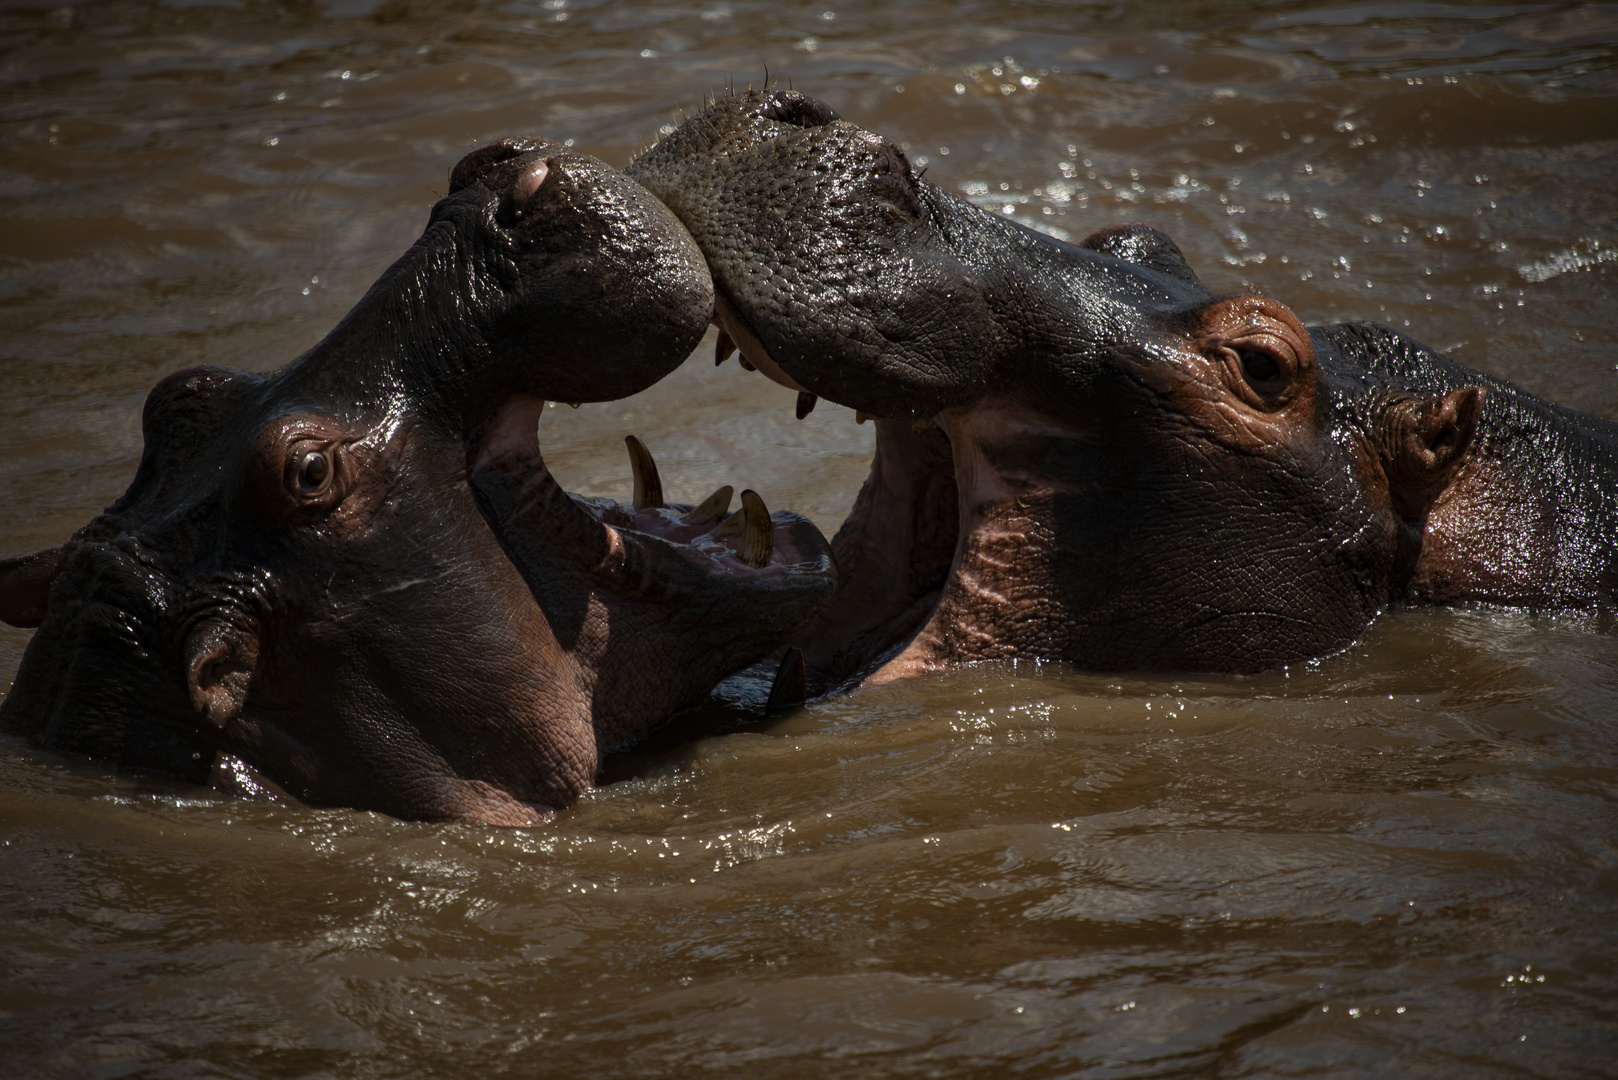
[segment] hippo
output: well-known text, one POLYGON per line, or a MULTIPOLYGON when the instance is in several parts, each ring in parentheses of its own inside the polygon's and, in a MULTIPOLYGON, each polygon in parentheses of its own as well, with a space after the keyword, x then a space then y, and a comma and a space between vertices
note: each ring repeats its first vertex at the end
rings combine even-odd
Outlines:
POLYGON ((837 596, 796 640, 820 688, 888 679, 970 661, 1005 659, 1059 660, 1086 667, 1252 674, 1327 655, 1354 642, 1378 613, 1396 603, 1487 603, 1609 612, 1618 580, 1618 425, 1547 403, 1505 381, 1469 369, 1384 326, 1363 322, 1307 327, 1284 302, 1258 295, 1214 295, 1167 236, 1144 224, 1113 225, 1070 245, 959 198, 918 176, 900 147, 805 94, 769 88, 722 96, 638 156, 625 170, 667 204, 702 249, 715 283, 719 350, 797 392, 800 418, 823 397, 876 419, 871 473, 832 544, 842 575, 837 596))
POLYGON ((713 301, 706 265, 685 230, 645 190, 595 159, 543 140, 508 139, 477 149, 458 163, 420 238, 316 347, 267 376, 202 366, 163 378, 144 403, 142 457, 128 492, 59 548, 0 563, 0 619, 37 628, 0 713, 0 727, 63 751, 237 791, 415 819, 539 823, 589 788, 605 750, 636 740, 731 674, 777 650, 834 593, 835 573, 826 539, 804 518, 770 510, 750 489, 730 514, 731 486, 697 506, 667 505, 651 454, 628 438, 635 491, 628 502, 570 497, 545 470, 536 429, 546 403, 620 399, 652 384, 687 358, 709 326, 713 301))

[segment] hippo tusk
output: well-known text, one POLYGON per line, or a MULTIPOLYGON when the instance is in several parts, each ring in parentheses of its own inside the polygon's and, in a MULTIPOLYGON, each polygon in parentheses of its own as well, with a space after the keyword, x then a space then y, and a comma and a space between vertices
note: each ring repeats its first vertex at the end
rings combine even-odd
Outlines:
POLYGON ((633 505, 636 510, 659 508, 665 506, 661 482, 655 462, 643 443, 635 435, 627 435, 625 441, 629 454, 633 478, 633 505))
POLYGON ((749 488, 741 493, 742 507, 713 529, 709 536, 716 538, 737 536, 741 538, 735 553, 738 560, 751 567, 761 568, 767 565, 773 553, 773 530, 768 509, 760 496, 749 488))
POLYGON ((726 517, 734 491, 732 486, 724 485, 686 514, 681 520, 681 525, 698 526, 719 523, 726 517))
POLYGON ((807 696, 807 684, 806 671, 802 651, 794 647, 787 650, 777 669, 765 707, 766 714, 803 705, 807 696))
POLYGON ((737 560, 755 568, 761 568, 769 563, 773 550, 773 530, 770 523, 770 514, 762 498, 749 488, 741 492, 742 512, 744 516, 742 538, 736 550, 737 560))

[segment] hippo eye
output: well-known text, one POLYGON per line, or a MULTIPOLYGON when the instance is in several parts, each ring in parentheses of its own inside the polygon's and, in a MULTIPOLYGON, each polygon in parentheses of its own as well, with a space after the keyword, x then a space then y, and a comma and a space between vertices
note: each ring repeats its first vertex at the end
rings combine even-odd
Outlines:
POLYGON ((325 492, 331 484, 334 472, 330 454, 327 450, 318 448, 304 451, 296 457, 294 465, 293 487, 296 494, 303 498, 317 497, 325 492))
POLYGON ((1256 346, 1250 342, 1228 344, 1224 349, 1227 364, 1238 373, 1247 391, 1263 402, 1275 402, 1289 387, 1291 380, 1290 371, 1285 358, 1271 349, 1256 346))
POLYGON ((1236 351, 1244 378, 1257 390, 1261 391, 1274 388, 1263 384, 1273 384, 1281 375, 1280 366, 1275 358, 1268 353, 1260 350, 1248 348, 1237 348, 1236 351))
POLYGON ((353 441, 328 417, 307 414, 279 418, 261 430, 255 442, 254 459, 244 478, 246 488, 261 508, 273 514, 292 515, 291 520, 303 520, 303 514, 324 514, 347 497, 349 481, 356 475, 349 462, 347 446, 353 441))
POLYGON ((1192 316, 1203 356, 1214 363, 1218 378, 1228 392, 1260 412, 1275 412, 1312 393, 1314 373, 1314 354, 1309 333, 1290 310, 1278 302, 1261 296, 1238 295, 1219 298, 1192 316))

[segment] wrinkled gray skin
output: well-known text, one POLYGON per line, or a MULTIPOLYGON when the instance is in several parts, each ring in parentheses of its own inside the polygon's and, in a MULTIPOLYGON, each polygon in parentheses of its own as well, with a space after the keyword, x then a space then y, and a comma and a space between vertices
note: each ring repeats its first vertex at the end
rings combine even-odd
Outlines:
POLYGON ((407 818, 534 823, 590 785, 603 751, 640 737, 730 673, 774 651, 832 592, 827 546, 812 525, 791 515, 760 516, 775 541, 768 561, 737 559, 737 542, 680 522, 681 509, 571 499, 546 473, 534 432, 546 399, 579 402, 621 398, 649 386, 683 361, 704 332, 713 308, 709 274, 687 234, 644 190, 594 159, 550 143, 509 140, 477 150, 456 166, 422 236, 321 343, 290 366, 263 376, 204 366, 163 379, 145 403, 143 459, 126 494, 59 549, 0 564, 0 618, 38 628, 0 714, 0 726, 56 748, 127 766, 316 803, 372 809, 407 818))
POLYGON ((1610 609, 1618 576, 1618 426, 1548 404, 1372 323, 1306 328, 1283 303, 1257 296, 1213 296, 1167 237, 1143 225, 1112 226, 1070 246, 965 201, 915 175, 899 147, 801 94, 769 90, 721 98, 641 155, 626 170, 666 203, 699 244, 714 276, 719 324, 750 364, 800 393, 800 413, 818 395, 880 417, 873 472, 833 545, 843 577, 837 598, 800 637, 813 682, 824 688, 873 671, 877 680, 958 662, 1007 657, 1062 659, 1089 667, 1254 672, 1325 654, 1349 644, 1393 601, 1490 601, 1539 607, 1610 609))

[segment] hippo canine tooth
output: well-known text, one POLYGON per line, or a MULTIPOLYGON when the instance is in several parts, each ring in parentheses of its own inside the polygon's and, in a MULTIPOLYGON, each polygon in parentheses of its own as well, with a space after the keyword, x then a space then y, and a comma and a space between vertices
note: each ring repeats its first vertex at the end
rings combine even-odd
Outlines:
POLYGON ((629 455, 633 478, 633 506, 637 510, 660 508, 665 505, 660 478, 654 460, 642 442, 635 435, 627 435, 625 441, 629 455))
POLYGON ((736 345, 727 332, 721 329, 717 337, 715 351, 715 366, 722 365, 736 350, 736 345))
POLYGON ((714 538, 741 537, 735 553, 737 560, 755 568, 761 568, 768 563, 773 553, 773 531, 768 510, 761 497, 750 489, 744 489, 741 495, 742 507, 728 517, 712 530, 709 535, 714 538))
POLYGON ((796 417, 800 421, 812 412, 818 400, 816 395, 807 391, 800 391, 797 396, 795 411, 796 417))
POLYGON ((742 538, 736 549, 736 557, 744 563, 755 568, 761 568, 768 564, 773 552, 773 530, 770 523, 770 514, 762 498, 749 488, 741 492, 742 511, 745 515, 742 538))
POLYGON ((719 488, 706 499, 691 510, 681 520, 682 525, 697 526, 719 523, 726 517, 734 491, 732 486, 726 485, 719 488))
POLYGON ((787 650, 778 666, 765 707, 766 714, 803 705, 807 695, 806 670, 802 651, 794 647, 787 650))

